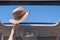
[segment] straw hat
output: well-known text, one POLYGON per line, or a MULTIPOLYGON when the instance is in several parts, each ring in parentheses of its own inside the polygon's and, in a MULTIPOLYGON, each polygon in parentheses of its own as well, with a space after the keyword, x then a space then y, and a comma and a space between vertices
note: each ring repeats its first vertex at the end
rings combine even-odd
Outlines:
POLYGON ((12 11, 12 14, 14 18, 10 20, 11 23, 16 24, 20 23, 21 22, 28 16, 29 12, 30 11, 26 12, 24 8, 20 7, 17 8, 12 11))

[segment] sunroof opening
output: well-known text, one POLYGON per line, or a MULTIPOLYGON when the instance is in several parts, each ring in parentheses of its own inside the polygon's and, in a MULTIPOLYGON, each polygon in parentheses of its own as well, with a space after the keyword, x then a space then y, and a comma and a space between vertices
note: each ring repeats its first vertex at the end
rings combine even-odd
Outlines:
POLYGON ((13 18, 12 13, 13 10, 18 7, 22 7, 25 8, 26 12, 29 10, 30 10, 30 14, 29 15, 23 22, 37 22, 38 23, 43 22, 56 23, 60 18, 60 6, 50 6, 42 5, 44 6, 40 5, 41 6, 37 5, 20 5, 22 6, 18 5, 2 5, 4 6, 0 5, 0 21, 3 23, 9 23, 9 20, 13 18))

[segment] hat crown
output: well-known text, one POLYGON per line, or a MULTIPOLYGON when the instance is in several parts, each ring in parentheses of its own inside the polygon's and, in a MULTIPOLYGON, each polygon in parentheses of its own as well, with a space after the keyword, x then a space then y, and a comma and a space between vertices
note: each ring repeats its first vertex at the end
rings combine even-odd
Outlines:
POLYGON ((19 19, 26 13, 25 9, 21 7, 18 7, 20 8, 15 8, 17 9, 13 10, 12 14, 13 12, 12 16, 13 14, 14 18, 19 19))
POLYGON ((13 13, 19 10, 26 10, 24 8, 20 7, 19 7, 15 9, 11 12, 13 13))

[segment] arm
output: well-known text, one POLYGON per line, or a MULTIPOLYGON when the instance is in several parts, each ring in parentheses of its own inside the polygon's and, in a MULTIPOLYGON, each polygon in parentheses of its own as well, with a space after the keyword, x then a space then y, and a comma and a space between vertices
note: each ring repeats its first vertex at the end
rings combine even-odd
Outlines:
POLYGON ((11 32, 10 36, 8 40, 14 40, 15 38, 15 34, 17 26, 18 25, 14 25, 11 31, 11 32))
MULTIPOLYGON (((25 18, 26 20, 27 15, 28 17, 29 12, 27 12, 21 19, 18 24, 17 20, 16 22, 15 20, 13 24, 14 24, 14 25, 11 31, 11 32, 10 36, 8 40, 14 40, 15 38, 15 33, 16 35, 15 31, 16 32, 17 25, 23 21, 25 18)), ((10 22, 12 23, 11 20, 10 22)))

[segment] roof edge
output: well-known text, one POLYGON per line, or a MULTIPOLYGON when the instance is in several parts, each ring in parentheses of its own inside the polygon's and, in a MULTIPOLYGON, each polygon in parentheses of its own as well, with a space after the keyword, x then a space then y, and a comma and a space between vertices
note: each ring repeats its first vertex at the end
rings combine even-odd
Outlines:
MULTIPOLYGON (((45 23, 41 22, 24 22, 19 24, 21 24, 25 25, 25 26, 29 24, 31 26, 56 26, 60 24, 60 20, 56 23, 51 23, 43 22, 45 23)), ((11 23, 3 23, 4 26, 8 25, 9 26, 13 26, 13 24, 11 23)))
MULTIPOLYGON (((44 22, 23 22, 19 24, 54 24, 56 23, 52 23, 44 22)), ((11 23, 2 23, 5 24, 13 24, 11 23)))

